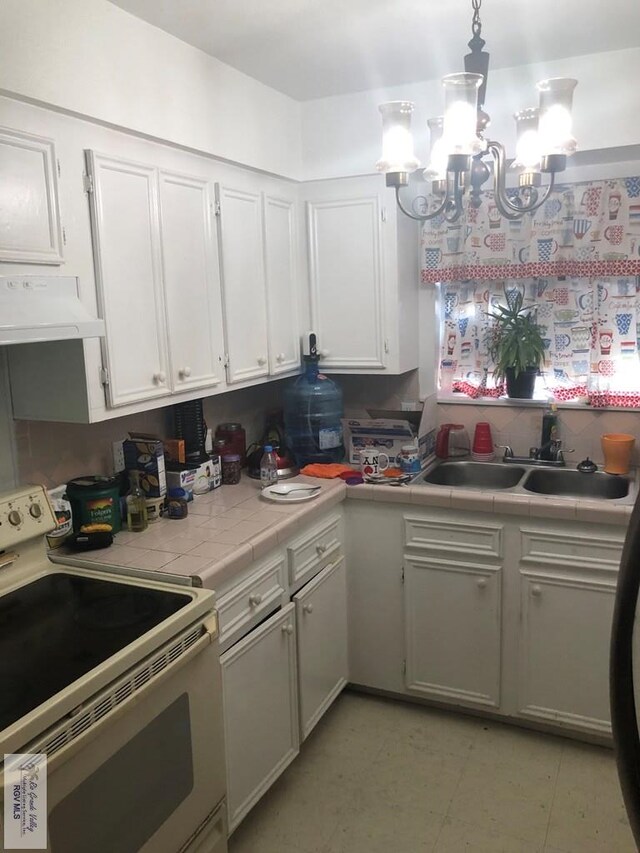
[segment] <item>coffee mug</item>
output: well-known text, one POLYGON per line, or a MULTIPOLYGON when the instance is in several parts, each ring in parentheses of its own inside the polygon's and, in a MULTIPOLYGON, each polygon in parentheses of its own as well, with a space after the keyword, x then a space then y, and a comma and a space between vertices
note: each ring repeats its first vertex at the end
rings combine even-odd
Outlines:
POLYGON ((436 269, 440 261, 441 255, 441 250, 438 248, 425 248, 425 265, 427 269, 436 269))
POLYGON ((640 197, 640 177, 635 177, 631 177, 624 179, 624 181, 628 196, 631 198, 640 197))
POLYGON ((581 239, 587 234, 590 229, 592 225, 591 220, 587 219, 574 219, 573 226, 573 230, 574 234, 577 239, 581 239))
POLYGON ((593 216, 597 215, 599 207, 601 193, 602 191, 600 187, 592 187, 586 190, 585 190, 582 196, 581 203, 586 209, 588 215, 593 216))
POLYGON ((544 217, 547 219, 553 219, 560 212, 562 205, 561 201, 556 198, 546 201, 544 207, 544 217))
POLYGON ((506 245, 506 237, 504 233, 487 234, 484 239, 484 244, 493 252, 498 252, 503 251, 506 245))
POLYGON ((614 226, 609 226, 605 228, 604 235, 606 240, 613 245, 619 245, 622 241, 624 234, 624 227, 621 225, 616 225, 614 226))
POLYGON ((373 448, 366 448, 359 451, 359 455, 361 471, 363 475, 376 475, 385 470, 389 467, 390 461, 388 455, 373 448))
POLYGON ((558 250, 558 244, 556 240, 552 238, 541 238, 537 240, 538 246, 538 256, 540 262, 544 262, 549 261, 551 257, 558 250))

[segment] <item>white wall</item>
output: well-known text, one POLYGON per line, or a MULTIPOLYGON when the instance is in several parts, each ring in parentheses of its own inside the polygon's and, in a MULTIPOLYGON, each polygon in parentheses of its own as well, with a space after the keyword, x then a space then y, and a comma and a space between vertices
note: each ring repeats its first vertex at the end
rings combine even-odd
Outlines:
MULTIPOLYGON (((638 107, 637 81, 640 76, 640 47, 626 50, 567 58, 542 64, 490 71, 486 107, 492 118, 489 135, 514 148, 515 136, 513 112, 537 104, 536 82, 547 77, 567 76, 579 79, 574 99, 574 126, 583 162, 590 162, 587 152, 638 145, 640 141, 640 111, 638 107)), ((389 100, 410 100, 416 104, 413 127, 417 143, 416 155, 424 162, 428 151, 427 119, 442 113, 443 105, 440 81, 433 80, 387 89, 380 89, 305 102, 302 106, 302 136, 303 170, 306 180, 372 173, 380 155, 381 126, 378 104, 389 100)))
POLYGON ((2 92, 49 105, 236 162, 292 178, 300 178, 300 104, 104 0, 0 0, 0 87, 2 92))

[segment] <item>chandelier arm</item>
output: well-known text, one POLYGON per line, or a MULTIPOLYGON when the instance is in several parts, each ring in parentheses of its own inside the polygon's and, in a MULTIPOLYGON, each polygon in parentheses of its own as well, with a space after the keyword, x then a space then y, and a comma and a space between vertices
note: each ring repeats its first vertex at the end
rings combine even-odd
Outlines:
POLYGON ((415 221, 424 222, 428 221, 444 213, 447 205, 448 199, 446 194, 440 206, 435 210, 428 214, 416 214, 409 210, 403 203, 400 197, 400 187, 396 186, 395 189, 396 202, 401 211, 407 216, 415 221))
POLYGON ((453 186, 453 198, 450 199, 449 204, 450 210, 448 214, 445 214, 445 221, 450 224, 457 222, 463 212, 462 202, 464 193, 464 178, 462 172, 454 172, 452 180, 453 186))
POLYGON ((512 203, 508 198, 506 192, 506 162, 503 145, 493 141, 487 141, 487 148, 494 160, 496 167, 495 192, 494 200, 497 208, 504 217, 510 220, 520 219, 524 213, 531 213, 540 208, 548 198, 555 185, 555 173, 550 172, 550 181, 542 195, 537 197, 535 202, 520 206, 512 203))

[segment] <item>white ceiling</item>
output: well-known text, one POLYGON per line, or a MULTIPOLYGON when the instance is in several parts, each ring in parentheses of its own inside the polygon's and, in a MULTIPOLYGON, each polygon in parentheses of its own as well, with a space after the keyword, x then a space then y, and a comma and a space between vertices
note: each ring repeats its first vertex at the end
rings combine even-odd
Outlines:
MULTIPOLYGON (((470 36, 471 0, 270 0, 110 0, 118 6, 295 99, 303 100, 425 80, 461 69, 470 36)), ((506 67, 640 45, 640 2, 636 0, 485 0, 481 12, 483 31, 491 57, 491 67, 506 67)))

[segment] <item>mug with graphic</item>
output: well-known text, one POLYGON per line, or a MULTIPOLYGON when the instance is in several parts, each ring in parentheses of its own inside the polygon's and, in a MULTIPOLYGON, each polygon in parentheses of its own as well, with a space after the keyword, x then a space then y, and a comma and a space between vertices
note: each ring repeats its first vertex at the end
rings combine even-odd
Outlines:
POLYGON ((628 196, 632 198, 640 197, 640 177, 636 176, 634 177, 625 178, 624 181, 628 196))
POLYGON ((435 269, 438 267, 441 257, 441 250, 438 248, 425 248, 425 265, 427 269, 435 269))
POLYGON ((506 245, 506 237, 504 233, 487 234, 484 239, 484 244, 493 252, 499 252, 504 250, 506 245))
POLYGON ((573 352, 588 352, 591 337, 589 328, 585 326, 580 326, 571 328, 571 335, 573 343, 573 352))
POLYGON ((552 238, 540 238, 537 240, 538 248, 538 255, 540 263, 549 261, 558 248, 558 244, 556 240, 552 238))
POLYGON ((453 254, 457 254, 460 250, 461 238, 460 232, 459 231, 451 236, 446 237, 448 251, 453 254))
POLYGON ((610 330, 601 330, 599 333, 599 337, 600 351, 601 355, 610 355, 613 338, 613 332, 610 330))
POLYGON ((578 297, 578 302, 579 308, 585 311, 591 311, 593 308, 593 291, 588 291, 581 293, 578 297))
POLYGON ((635 296, 636 290, 635 282, 631 279, 618 279, 616 283, 616 288, 617 292, 613 295, 622 298, 635 296))
POLYGON ((580 240, 587 234, 590 229, 592 225, 591 220, 587 219, 574 219, 573 224, 573 231, 576 238, 580 240))
POLYGON ((557 198, 553 198, 545 202, 543 212, 544 218, 550 220, 555 218, 560 211, 562 207, 561 201, 557 198))
POLYGON ((529 261, 530 251, 530 246, 525 246, 517 249, 517 258, 518 262, 522 263, 526 263, 529 261))
POLYGON ((613 245, 618 245, 622 242, 624 234, 624 226, 620 225, 610 226, 606 227, 603 235, 607 241, 613 245))
POLYGON ((555 345, 556 351, 561 351, 567 348, 571 342, 571 338, 567 333, 555 334, 555 345))
POLYGON ((553 294, 553 298, 557 305, 562 305, 566 306, 569 302, 569 287, 557 287, 552 292, 553 294))
POLYGON ((450 318, 454 308, 455 308, 458 303, 458 294, 452 291, 446 291, 444 297, 445 318, 450 318))
POLYGON ((377 475, 388 468, 390 463, 389 457, 386 453, 381 452, 374 448, 365 448, 359 451, 359 455, 361 471, 363 475, 377 475))
POLYGON ((627 336, 629 332, 633 315, 630 313, 621 313, 615 315, 615 320, 618 331, 621 336, 627 336))
POLYGON ((454 354, 457 336, 454 332, 448 334, 447 339, 447 354, 450 356, 454 354))
POLYGON ((621 207, 621 195, 619 191, 615 190, 609 194, 607 205, 608 209, 608 217, 611 222, 617 220, 618 214, 621 207))
POLYGON ((584 191, 580 203, 586 210, 587 216, 593 216, 597 215, 599 207, 602 188, 600 187, 590 187, 584 191))
POLYGON ((584 262, 590 261, 595 251, 595 246, 591 245, 586 246, 579 246, 575 248, 576 260, 584 262))
POLYGON ((494 203, 490 203, 488 207, 488 211, 489 225, 491 229, 496 229, 500 228, 501 222, 501 215, 499 210, 494 203))

